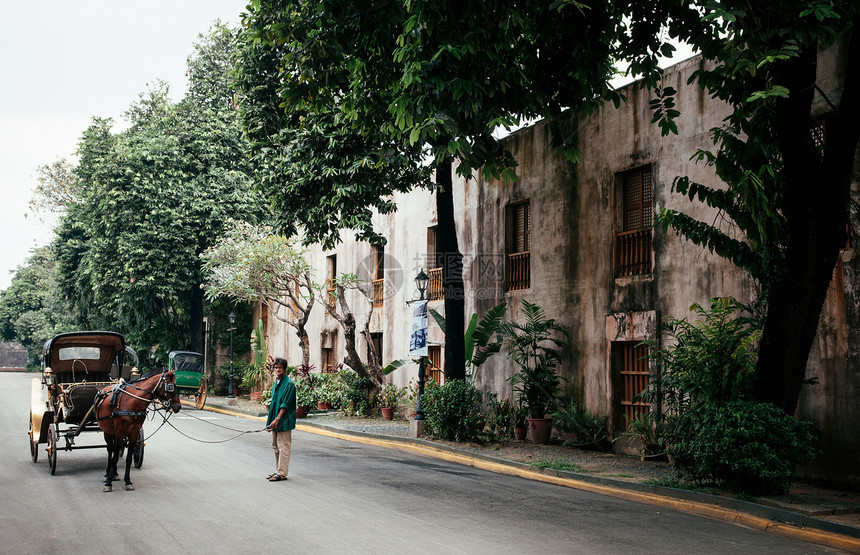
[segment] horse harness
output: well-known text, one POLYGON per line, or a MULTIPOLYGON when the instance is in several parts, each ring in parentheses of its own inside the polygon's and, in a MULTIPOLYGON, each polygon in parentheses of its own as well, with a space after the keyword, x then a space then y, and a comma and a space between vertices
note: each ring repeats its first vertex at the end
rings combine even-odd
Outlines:
MULTIPOLYGON (((117 385, 109 392, 101 390, 96 394, 95 403, 97 410, 110 393, 109 407, 118 407, 124 393, 132 397, 146 402, 148 408, 148 405, 158 400, 155 392, 158 388, 161 382, 165 380, 165 373, 162 372, 158 382, 152 390, 143 389, 133 384, 136 382, 127 382, 123 381, 117 385), (127 390, 131 388, 153 395, 153 399, 146 399, 127 390)), ((99 420, 121 416, 126 416, 134 418, 142 417, 146 417, 146 409, 140 411, 119 409, 115 409, 109 415, 96 419, 99 420)), ((175 384, 169 383, 165 383, 165 393, 170 394, 175 390, 175 384)))

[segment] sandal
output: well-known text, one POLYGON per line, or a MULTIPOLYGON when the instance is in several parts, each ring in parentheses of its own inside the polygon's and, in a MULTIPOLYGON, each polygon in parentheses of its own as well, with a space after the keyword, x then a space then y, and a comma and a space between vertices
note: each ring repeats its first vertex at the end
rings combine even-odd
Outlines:
POLYGON ((287 480, 287 477, 279 475, 280 474, 274 474, 272 477, 268 478, 268 481, 273 482, 281 481, 283 480, 287 480))
POLYGON ((277 472, 266 476, 266 479, 269 480, 276 476, 278 476, 278 474, 277 472))

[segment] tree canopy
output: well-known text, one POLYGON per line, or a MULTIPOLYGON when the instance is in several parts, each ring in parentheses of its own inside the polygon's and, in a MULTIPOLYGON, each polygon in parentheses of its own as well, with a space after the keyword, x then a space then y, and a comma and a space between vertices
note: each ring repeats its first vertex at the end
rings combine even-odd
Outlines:
MULTIPOLYGON (((455 159, 463 176, 479 168, 495 176, 515 179, 516 162, 493 135, 494 130, 534 118, 558 116, 564 109, 592 111, 606 101, 624 101, 610 85, 615 62, 627 62, 629 73, 654 90, 654 121, 665 134, 676 132, 674 90, 660 86, 659 56, 672 54, 672 39, 692 44, 708 63, 695 75, 699 85, 734 109, 724 126, 714 131, 715 151, 698 153, 730 187, 727 191, 707 188, 679 176, 675 189, 724 210, 745 235, 742 242, 680 214, 664 214, 663 222, 739 264, 762 282, 769 303, 759 362, 759 397, 793 412, 835 257, 844 243, 851 169, 856 143, 855 72, 846 68, 845 97, 828 120, 826 153, 817 152, 810 135, 817 49, 845 37, 857 21, 856 1, 790 0, 755 4, 739 0, 612 2, 560 0, 550 3, 529 3, 512 0, 482 2, 337 0, 253 1, 244 22, 242 60, 245 124, 259 147, 285 152, 278 136, 296 129, 315 134, 318 145, 333 132, 359 134, 368 146, 394 142, 400 150, 419 147, 443 179, 446 164, 455 159), (321 113, 335 119, 336 126, 313 129, 321 113)), ((355 212, 389 197, 392 182, 381 171, 376 185, 356 191, 334 180, 324 193, 355 212)), ((286 209, 284 219, 290 225, 302 224, 316 238, 332 237, 338 229, 325 217, 301 221, 302 212, 286 209)), ((274 191, 275 202, 287 207, 300 204, 300 189, 287 186, 274 191)), ((319 175, 341 171, 344 151, 335 162, 319 156, 313 166, 319 175)), ((556 137, 570 160, 576 162, 576 135, 556 137)), ((848 60, 855 59, 857 39, 850 41, 848 60)), ((441 179, 438 191, 450 190, 450 180, 441 179)), ((358 226, 366 236, 367 218, 358 226)), ((357 223, 346 217, 341 228, 357 223)))
POLYGON ((79 140, 79 162, 75 169, 80 198, 67 205, 54 244, 58 259, 61 288, 67 299, 73 299, 79 325, 123 331, 132 343, 147 348, 158 343, 165 349, 190 347, 202 351, 203 298, 199 254, 216 241, 230 218, 259 219, 264 205, 252 189, 247 166, 247 144, 242 135, 227 75, 235 42, 234 32, 216 23, 209 35, 202 38, 189 60, 189 93, 178 103, 171 103, 164 82, 150 87, 127 111, 128 128, 114 134, 111 120, 95 119, 79 140))
POLYGON ((308 365, 310 356, 309 339, 305 327, 317 297, 320 286, 313 281, 313 270, 305 259, 305 251, 294 237, 290 238, 274 233, 268 228, 235 221, 221 238, 200 255, 203 264, 204 286, 208 298, 213 300, 222 297, 248 302, 260 302, 269 308, 274 316, 295 328, 303 355, 303 364, 308 365))
POLYGON ((702 27, 673 27, 680 37, 699 49, 711 63, 693 76, 700 86, 714 97, 729 103, 733 110, 721 127, 712 130, 715 151, 700 151, 693 157, 714 167, 727 188, 706 187, 680 175, 674 182, 675 190, 716 207, 744 234, 741 241, 725 231, 677 212, 665 211, 658 219, 690 239, 731 260, 749 272, 760 285, 767 310, 757 366, 756 399, 773 403, 794 414, 822 309, 839 251, 847 244, 851 183, 860 128, 860 85, 854 61, 860 54, 860 36, 851 32, 860 22, 857 2, 812 0, 751 3, 736 1, 690 4, 703 10, 702 27), (817 73, 819 52, 830 46, 842 79, 835 90, 822 91, 817 73))

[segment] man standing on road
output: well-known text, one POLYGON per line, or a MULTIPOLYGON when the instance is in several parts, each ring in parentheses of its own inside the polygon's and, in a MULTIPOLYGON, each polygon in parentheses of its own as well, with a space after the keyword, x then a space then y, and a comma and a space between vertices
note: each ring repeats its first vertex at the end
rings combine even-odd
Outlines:
POLYGON ((296 391, 294 382, 286 375, 287 360, 280 358, 276 358, 273 363, 273 371, 275 375, 275 382, 272 387, 271 401, 267 419, 267 429, 272 431, 272 447, 274 451, 277 471, 266 478, 272 482, 287 480, 291 450, 292 432, 296 423, 296 391))

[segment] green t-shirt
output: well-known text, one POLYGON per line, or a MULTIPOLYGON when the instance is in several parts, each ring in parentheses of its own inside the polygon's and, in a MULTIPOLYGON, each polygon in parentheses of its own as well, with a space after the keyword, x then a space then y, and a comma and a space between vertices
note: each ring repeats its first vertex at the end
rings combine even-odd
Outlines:
POLYGON ((269 409, 266 425, 268 426, 276 417, 281 409, 286 409, 286 413, 280 420, 276 429, 277 432, 293 430, 296 424, 296 391, 294 382, 288 376, 284 376, 280 381, 276 381, 272 388, 271 403, 269 409))

